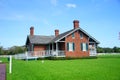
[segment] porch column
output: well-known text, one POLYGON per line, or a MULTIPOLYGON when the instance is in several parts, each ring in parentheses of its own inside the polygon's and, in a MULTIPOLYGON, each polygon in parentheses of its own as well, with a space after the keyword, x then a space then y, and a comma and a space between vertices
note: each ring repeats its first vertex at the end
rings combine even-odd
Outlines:
POLYGON ((97 54, 96 51, 96 44, 94 42, 95 54, 97 54))
POLYGON ((52 54, 54 49, 54 44, 52 42, 52 54))
POLYGON ((58 57, 58 43, 56 41, 56 54, 58 57))
POLYGON ((48 45, 49 47, 49 56, 50 54, 50 44, 48 45))
POLYGON ((32 44, 32 51, 34 51, 34 44, 32 44))

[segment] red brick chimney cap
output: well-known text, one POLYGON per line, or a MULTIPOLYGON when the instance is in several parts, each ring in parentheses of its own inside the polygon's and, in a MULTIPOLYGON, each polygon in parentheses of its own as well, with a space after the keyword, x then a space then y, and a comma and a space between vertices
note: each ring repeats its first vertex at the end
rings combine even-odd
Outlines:
POLYGON ((59 31, 57 28, 55 31, 59 31))
POLYGON ((31 26, 30 29, 34 29, 34 26, 31 26))
POLYGON ((79 23, 79 20, 74 20, 73 23, 79 23))

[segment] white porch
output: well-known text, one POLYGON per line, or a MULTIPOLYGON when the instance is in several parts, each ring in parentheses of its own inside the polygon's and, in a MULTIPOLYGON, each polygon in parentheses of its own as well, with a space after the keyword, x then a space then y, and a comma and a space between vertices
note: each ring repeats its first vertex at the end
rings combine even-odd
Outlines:
POLYGON ((94 42, 90 42, 89 45, 89 53, 90 55, 88 56, 97 56, 96 45, 94 42))
POLYGON ((30 51, 26 52, 26 56, 29 57, 65 57, 65 52, 64 51, 60 51, 59 49, 59 51, 45 50, 43 51, 30 51))

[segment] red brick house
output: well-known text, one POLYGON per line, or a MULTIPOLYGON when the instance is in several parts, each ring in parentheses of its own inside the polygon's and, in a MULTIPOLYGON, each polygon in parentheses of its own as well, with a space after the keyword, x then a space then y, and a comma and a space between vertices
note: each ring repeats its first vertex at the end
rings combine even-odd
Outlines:
POLYGON ((32 52, 34 56, 39 56, 39 57, 43 56, 47 57, 48 56, 58 56, 62 57, 60 56, 69 57, 83 57, 92 56, 96 56, 96 48, 99 43, 99 41, 98 41, 90 35, 80 27, 79 26, 79 22, 78 20, 74 20, 73 23, 73 29, 65 32, 61 34, 59 34, 59 30, 55 30, 55 36, 48 36, 34 35, 34 27, 31 27, 30 30, 30 35, 28 35, 26 40, 26 44, 28 51, 31 51, 32 52))

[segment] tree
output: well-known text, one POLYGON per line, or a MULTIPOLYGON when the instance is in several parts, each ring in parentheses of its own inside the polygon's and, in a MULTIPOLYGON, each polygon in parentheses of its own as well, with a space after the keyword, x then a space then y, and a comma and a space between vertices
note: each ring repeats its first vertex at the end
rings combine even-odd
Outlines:
POLYGON ((97 52, 100 53, 104 53, 104 51, 102 47, 97 47, 97 52))
POLYGON ((114 48, 113 46, 113 51, 116 53, 120 53, 120 48, 115 46, 114 48))
POLYGON ((22 46, 14 46, 9 49, 9 53, 7 54, 12 55, 22 53, 24 53, 26 51, 26 47, 22 46))
POLYGON ((3 49, 4 48, 0 47, 0 55, 3 55, 4 53, 3 49))
POLYGON ((103 48, 104 47, 97 47, 97 52, 100 53, 120 53, 120 48, 115 46, 116 47, 111 48, 107 47, 103 48))
POLYGON ((113 51, 113 49, 111 48, 104 48, 104 53, 112 53, 113 51))

